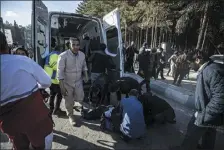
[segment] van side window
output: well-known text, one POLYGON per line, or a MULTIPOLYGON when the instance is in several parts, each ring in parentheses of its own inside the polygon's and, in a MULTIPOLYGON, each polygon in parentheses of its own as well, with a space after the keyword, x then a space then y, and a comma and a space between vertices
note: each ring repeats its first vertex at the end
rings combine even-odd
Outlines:
POLYGON ((107 44, 108 50, 110 53, 117 54, 117 49, 119 45, 118 36, 118 31, 116 27, 113 27, 111 28, 106 31, 107 39, 107 44))

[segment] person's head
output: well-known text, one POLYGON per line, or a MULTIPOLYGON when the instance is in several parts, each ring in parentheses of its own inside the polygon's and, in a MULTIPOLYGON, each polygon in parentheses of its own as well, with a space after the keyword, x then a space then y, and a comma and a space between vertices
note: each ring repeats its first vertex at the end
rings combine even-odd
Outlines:
POLYGON ((28 57, 29 56, 28 52, 25 48, 21 47, 19 47, 15 49, 15 53, 13 54, 18 55, 27 56, 28 57))
POLYGON ((193 57, 190 61, 191 61, 191 67, 194 71, 198 71, 198 70, 202 64, 203 65, 205 62, 209 61, 209 55, 205 52, 201 51, 199 52, 194 56, 193 57))
POLYGON ((102 43, 100 43, 100 49, 101 51, 105 51, 106 48, 106 44, 102 43))
POLYGON ((175 51, 174 54, 177 55, 178 53, 178 51, 175 51))
POLYGON ((147 48, 148 46, 147 42, 144 42, 143 45, 144 48, 147 48))
POLYGON ((152 48, 151 51, 151 53, 156 53, 157 51, 157 49, 156 48, 152 48))
POLYGON ((72 52, 77 53, 80 49, 80 40, 77 38, 70 38, 70 44, 72 52))
POLYGON ((133 89, 129 92, 129 96, 133 96, 138 97, 139 95, 139 91, 137 89, 133 89))
POLYGON ((9 50, 6 38, 6 37, 0 30, 0 42, 1 40, 0 47, 0 54, 9 54, 9 50))
POLYGON ((159 47, 159 53, 162 53, 163 52, 163 48, 161 47, 159 47))

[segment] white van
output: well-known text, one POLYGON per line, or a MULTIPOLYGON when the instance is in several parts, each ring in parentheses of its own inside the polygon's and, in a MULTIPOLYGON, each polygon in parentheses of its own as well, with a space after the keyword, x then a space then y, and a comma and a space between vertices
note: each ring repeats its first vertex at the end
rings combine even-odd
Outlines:
POLYGON ((45 58, 51 51, 51 38, 56 39, 57 44, 61 45, 61 49, 66 50, 66 43, 70 37, 79 37, 81 46, 82 48, 85 41, 84 40, 84 36, 89 36, 91 41, 89 46, 93 46, 91 48, 92 51, 97 51, 100 43, 104 43, 108 46, 108 51, 106 51, 107 55, 112 56, 115 63, 117 69, 121 70, 120 72, 120 76, 123 76, 123 68, 124 68, 122 48, 122 37, 120 27, 120 15, 118 9, 116 9, 104 16, 102 19, 91 16, 77 14, 73 13, 57 12, 48 12, 47 8, 42 1, 33 1, 32 24, 32 33, 33 45, 35 52, 34 60, 43 67, 45 58))
MULTIPOLYGON (((124 63, 122 45, 122 36, 120 28, 120 16, 119 12, 117 8, 103 17, 102 19, 92 16, 82 15, 73 13, 57 12, 49 12, 46 6, 40 1, 36 1, 33 5, 32 20, 32 35, 34 51, 34 60, 43 67, 45 58, 51 51, 51 40, 52 36, 56 40, 58 44, 63 45, 62 49, 66 50, 66 43, 70 37, 76 36, 81 40, 80 43, 82 48, 82 43, 85 43, 83 39, 85 35, 89 36, 92 42, 92 51, 96 51, 98 49, 97 47, 100 43, 104 43, 107 45, 108 51, 106 51, 106 54, 112 57, 113 60, 116 65, 116 69, 121 71, 116 75, 119 77, 128 76, 137 80, 140 82, 143 80, 141 77, 134 73, 124 73, 124 63)), ((117 97, 115 93, 111 93, 111 104, 116 104, 117 97)), ((88 87, 86 84, 86 91, 84 85, 84 91, 88 92, 88 87)))

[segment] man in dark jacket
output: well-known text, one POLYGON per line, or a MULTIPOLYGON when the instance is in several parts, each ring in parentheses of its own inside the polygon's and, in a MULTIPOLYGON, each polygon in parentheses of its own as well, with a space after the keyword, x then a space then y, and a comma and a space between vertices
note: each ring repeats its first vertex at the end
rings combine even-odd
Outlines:
MULTIPOLYGON (((145 51, 147 50, 143 49, 138 56, 139 62, 139 70, 138 74, 145 79, 146 83, 145 81, 146 85, 146 88, 149 93, 150 89, 150 79, 151 75, 150 64, 150 51, 145 51)), ((148 43, 144 44, 147 45, 147 44, 148 43)))
POLYGON ((134 63, 134 57, 135 53, 138 54, 138 53, 137 49, 136 49, 133 41, 132 41, 130 46, 126 49, 126 62, 125 67, 126 65, 126 70, 129 72, 134 72, 133 61, 134 63))
POLYGON ((182 55, 178 56, 176 62, 176 70, 175 72, 173 84, 177 84, 177 86, 180 86, 182 81, 187 73, 189 69, 189 64, 187 52, 186 50, 182 55))
POLYGON ((165 80, 164 76, 163 75, 163 71, 166 65, 165 54, 163 51, 163 48, 159 48, 159 54, 158 52, 159 59, 157 73, 157 79, 160 72, 161 79, 164 80, 165 80))
MULTIPOLYGON (((224 131, 224 55, 214 55, 209 58, 202 54, 199 58, 198 56, 196 63, 199 63, 201 66, 198 73, 196 90, 195 95, 195 102, 196 112, 189 123, 186 135, 184 140, 181 146, 182 149, 185 150, 195 149, 197 146, 203 149, 213 150, 215 145, 216 133, 216 129, 224 131), (202 144, 198 146, 198 142, 202 137, 202 144)), ((176 149, 180 150, 180 147, 176 149)))

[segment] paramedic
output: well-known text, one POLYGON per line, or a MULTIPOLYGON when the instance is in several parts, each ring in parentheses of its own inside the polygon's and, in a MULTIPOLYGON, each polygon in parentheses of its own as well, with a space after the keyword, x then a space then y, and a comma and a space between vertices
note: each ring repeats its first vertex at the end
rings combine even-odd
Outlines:
POLYGON ((50 109, 50 114, 54 114, 60 116, 64 116, 66 113, 60 109, 60 105, 62 100, 62 96, 59 84, 59 80, 56 78, 57 72, 57 62, 60 52, 60 51, 56 49, 56 42, 54 38, 52 38, 51 41, 51 46, 53 50, 46 58, 45 61, 44 69, 49 76, 51 77, 51 81, 52 83, 50 87, 50 103, 49 101, 50 109), (56 96, 56 100, 55 109, 54 106, 54 102, 56 96))
POLYGON ((65 98, 65 102, 66 112, 70 122, 72 126, 78 125, 75 122, 74 118, 73 113, 74 100, 78 102, 82 103, 84 97, 83 82, 83 78, 82 73, 84 73, 84 80, 87 84, 88 80, 88 75, 87 71, 88 71, 86 64, 85 55, 84 53, 80 51, 80 40, 77 38, 70 38, 70 47, 72 48, 64 52, 59 55, 57 70, 59 82, 62 94, 65 98))
POLYGON ((51 86, 51 81, 49 77, 41 67, 29 58, 23 56, 15 55, 9 55, 8 48, 6 38, 4 34, 0 31, 0 39, 1 43, 0 46, 1 68, 1 87, 0 110, 0 129, 5 133, 6 133, 11 140, 13 144, 14 149, 20 150, 29 149, 30 144, 36 149, 44 150, 46 147, 45 143, 45 139, 48 135, 52 135, 53 128, 53 124, 52 120, 49 116, 49 111, 43 102, 43 98, 39 92, 39 88, 47 88, 51 86))
POLYGON ((126 141, 130 140, 131 139, 135 139, 143 137, 145 133, 146 129, 143 112, 143 107, 141 103, 138 99, 138 90, 132 89, 129 94, 129 98, 125 98, 121 100, 120 104, 122 117, 122 121, 120 126, 120 130, 122 134, 122 138, 126 141))

